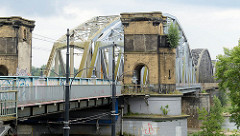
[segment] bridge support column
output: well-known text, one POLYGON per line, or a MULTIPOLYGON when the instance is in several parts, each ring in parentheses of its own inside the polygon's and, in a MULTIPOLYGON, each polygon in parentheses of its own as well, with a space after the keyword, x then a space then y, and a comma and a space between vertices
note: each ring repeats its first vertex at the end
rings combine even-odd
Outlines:
POLYGON ((154 135, 158 136, 173 135, 179 135, 183 136, 187 135, 187 119, 188 115, 182 115, 181 108, 181 99, 182 95, 153 95, 149 94, 151 95, 135 95, 128 96, 130 97, 125 96, 124 100, 125 102, 124 109, 125 114, 123 117, 123 129, 124 133, 130 134, 133 135, 154 135))
POLYGON ((209 93, 199 93, 198 96, 192 94, 188 95, 184 95, 182 98, 182 112, 188 115, 190 115, 187 120, 188 128, 200 128, 201 123, 202 122, 198 120, 198 113, 197 109, 199 108, 200 109, 205 108, 209 113, 210 109, 210 97, 209 93))

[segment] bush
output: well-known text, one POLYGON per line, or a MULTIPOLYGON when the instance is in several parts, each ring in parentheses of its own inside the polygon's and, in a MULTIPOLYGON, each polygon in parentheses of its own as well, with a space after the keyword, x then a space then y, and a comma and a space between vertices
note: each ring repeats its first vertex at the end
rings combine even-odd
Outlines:
POLYGON ((203 110, 198 109, 199 119, 200 120, 202 120, 202 126, 199 128, 203 129, 198 134, 202 136, 221 136, 223 135, 221 131, 221 127, 224 120, 223 116, 222 115, 223 109, 220 101, 215 95, 213 101, 214 101, 214 105, 211 107, 209 115, 205 108, 201 109, 203 110))
POLYGON ((176 48, 178 46, 180 38, 181 38, 179 35, 179 30, 177 25, 175 24, 174 26, 172 22, 168 30, 168 36, 167 34, 168 38, 168 41, 170 45, 170 48, 176 48))

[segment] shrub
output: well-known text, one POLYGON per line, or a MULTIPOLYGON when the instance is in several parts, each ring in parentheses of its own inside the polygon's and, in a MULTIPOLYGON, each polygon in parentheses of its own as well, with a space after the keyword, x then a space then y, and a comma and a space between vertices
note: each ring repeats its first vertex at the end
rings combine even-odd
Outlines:
POLYGON ((204 108, 201 110, 198 109, 199 119, 200 120, 202 120, 202 126, 200 127, 202 130, 202 131, 198 133, 202 136, 221 136, 223 135, 221 131, 221 127, 224 120, 222 113, 223 109, 220 101, 215 95, 213 100, 214 102, 214 104, 212 108, 211 106, 210 113, 207 112, 205 108, 204 108))
POLYGON ((168 30, 168 36, 167 34, 168 38, 168 41, 170 45, 170 48, 176 48, 178 46, 180 38, 181 38, 179 35, 179 30, 177 25, 175 23, 175 26, 172 22, 168 30))

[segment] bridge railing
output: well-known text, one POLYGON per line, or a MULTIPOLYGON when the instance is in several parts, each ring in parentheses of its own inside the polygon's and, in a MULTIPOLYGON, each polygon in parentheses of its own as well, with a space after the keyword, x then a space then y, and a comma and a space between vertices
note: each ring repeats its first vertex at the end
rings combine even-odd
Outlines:
MULTIPOLYGON (((64 85, 66 81, 66 78, 64 77, 48 77, 30 76, 0 76, 0 88, 5 87, 14 87, 31 86, 40 86, 57 85, 64 85)), ((71 81, 73 85, 88 84, 110 84, 110 80, 105 79, 101 79, 83 78, 74 78, 70 77, 70 83, 71 81)))
POLYGON ((183 84, 176 84, 176 89, 180 91, 180 92, 184 94, 184 93, 188 93, 200 91, 202 89, 201 84, 197 83, 193 83, 187 84, 181 83, 183 84))
MULTIPOLYGON (((65 97, 65 86, 61 86, 57 85, 59 86, 32 86, 12 87, 7 87, 3 88, 6 90, 10 90, 7 88, 11 88, 17 90, 18 90, 18 105, 19 107, 23 106, 43 105, 41 104, 54 103, 63 102, 65 97)), ((104 97, 110 97, 112 94, 111 84, 106 85, 102 85, 94 84, 92 85, 72 85, 70 89, 70 99, 73 100, 82 99, 86 99, 104 97)), ((121 94, 121 86, 117 84, 116 89, 116 94, 119 95, 121 94)))
MULTIPOLYGON (((130 84, 128 85, 124 85, 122 88, 122 93, 125 94, 149 94, 147 93, 152 94, 159 94, 159 92, 155 89, 153 88, 157 88, 150 85, 138 85, 130 84)), ((176 84, 176 87, 174 92, 167 92, 171 94, 172 93, 189 93, 199 91, 202 89, 201 84, 197 83, 192 83, 188 84, 176 84)))
POLYGON ((1 90, 0 93, 0 120, 8 120, 13 118, 17 118, 17 103, 18 99, 17 95, 18 91, 16 90, 1 90))
POLYGON ((184 88, 195 87, 199 87, 197 88, 201 87, 201 84, 199 83, 177 83, 176 86, 178 88, 184 88))

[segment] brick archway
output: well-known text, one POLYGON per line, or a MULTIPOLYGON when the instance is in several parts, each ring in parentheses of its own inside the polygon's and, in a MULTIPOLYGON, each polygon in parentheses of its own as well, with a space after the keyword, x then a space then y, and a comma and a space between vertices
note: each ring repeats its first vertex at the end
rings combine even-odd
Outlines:
POLYGON ((149 80, 148 76, 149 74, 149 70, 147 66, 148 65, 146 65, 142 63, 139 64, 135 65, 134 71, 135 73, 136 78, 138 79, 137 82, 138 85, 144 85, 150 82, 147 80, 149 80))
POLYGON ((8 68, 6 66, 2 65, 0 65, 0 76, 8 76, 8 68))

